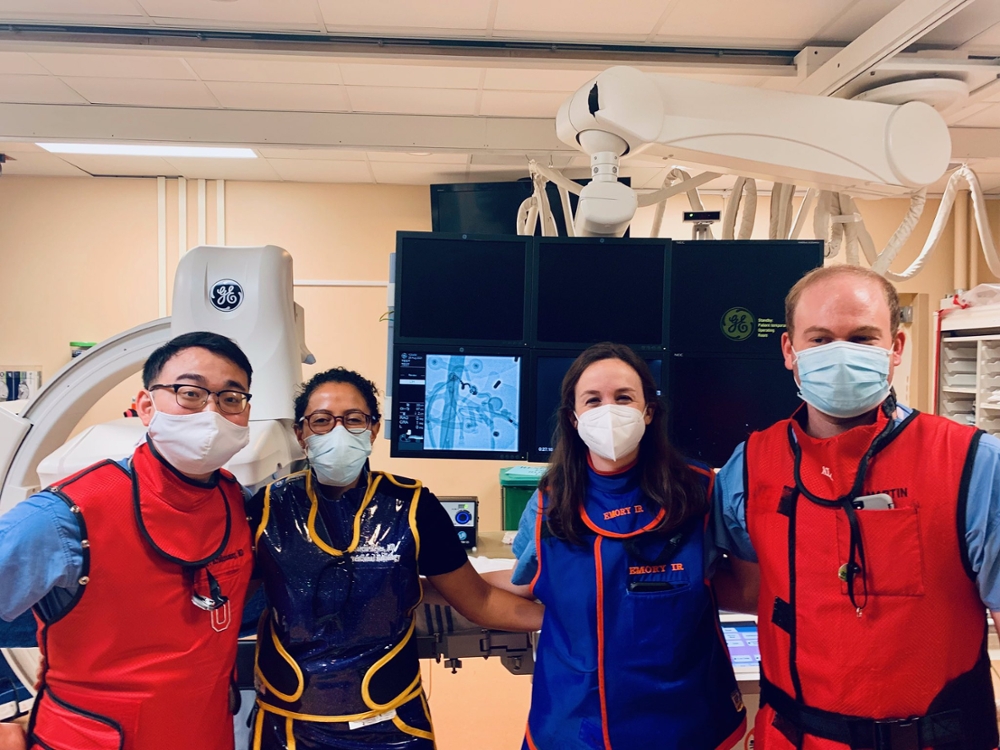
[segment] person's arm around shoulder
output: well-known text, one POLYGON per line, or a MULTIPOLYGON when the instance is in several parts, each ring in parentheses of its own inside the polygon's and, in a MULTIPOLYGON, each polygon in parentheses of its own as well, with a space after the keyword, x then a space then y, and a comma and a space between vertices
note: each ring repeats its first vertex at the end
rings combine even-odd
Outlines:
POLYGON ((536 528, 539 498, 537 489, 529 499, 519 521, 517 532, 512 545, 512 552, 516 560, 515 566, 509 571, 504 570, 485 573, 483 577, 492 585, 528 599, 534 600, 531 584, 538 568, 538 562, 536 546, 536 528))
POLYGON ((491 585, 474 569, 460 543, 450 518, 434 495, 425 490, 420 497, 417 513, 417 524, 420 541, 419 567, 421 571, 446 602, 466 618, 484 627, 514 631, 532 631, 540 629, 543 610, 541 605, 491 585))
POLYGON ((996 627, 1000 627, 1000 438, 985 433, 980 439, 973 462, 967 496, 965 518, 965 537, 969 566, 975 575, 975 581, 982 601, 990 611, 996 627))
POLYGON ((83 564, 81 532, 77 520, 62 499, 48 492, 40 492, 28 498, 0 517, 0 618, 10 622, 39 602, 55 588, 76 591, 83 564))
POLYGON ((740 445, 716 477, 711 500, 710 543, 714 543, 725 556, 718 560, 712 581, 720 608, 733 611, 756 614, 760 587, 760 572, 757 558, 750 541, 746 519, 744 477, 745 443, 740 445))

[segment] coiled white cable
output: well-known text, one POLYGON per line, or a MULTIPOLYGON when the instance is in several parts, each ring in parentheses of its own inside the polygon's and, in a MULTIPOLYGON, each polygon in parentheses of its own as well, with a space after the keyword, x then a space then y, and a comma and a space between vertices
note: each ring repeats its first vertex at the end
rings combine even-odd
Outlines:
POLYGON ((723 219, 722 232, 722 238, 730 240, 735 239, 745 240, 751 237, 755 222, 757 203, 757 193, 756 182, 753 178, 739 177, 736 181, 729 199, 726 203, 723 219), (736 220, 744 193, 746 199, 738 236, 734 237, 736 220))

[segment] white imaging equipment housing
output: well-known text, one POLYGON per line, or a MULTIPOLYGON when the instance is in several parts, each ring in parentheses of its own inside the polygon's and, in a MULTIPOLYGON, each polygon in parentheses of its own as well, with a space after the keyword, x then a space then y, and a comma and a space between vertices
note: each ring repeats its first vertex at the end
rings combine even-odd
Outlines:
POLYGON ((559 139, 591 156, 591 182, 583 188, 574 223, 576 236, 622 236, 640 203, 632 189, 618 182, 619 158, 642 151, 720 172, 872 197, 906 195, 937 180, 946 172, 952 145, 945 121, 930 105, 914 101, 900 105, 822 97, 699 81, 643 72, 623 66, 607 69, 571 96, 559 109, 556 122, 559 139))
MULTIPOLYGON (((199 246, 186 253, 177 266, 173 296, 172 317, 151 321, 102 342, 58 372, 33 399, 0 409, 0 514, 40 489, 101 459, 120 459, 130 455, 146 433, 138 418, 125 418, 87 428, 66 443, 77 423, 101 397, 124 379, 140 371, 151 352, 175 336, 202 329, 227 336, 238 342, 253 366, 250 441, 226 466, 246 488, 255 488, 287 473, 304 457, 293 432, 293 393, 302 380, 302 363, 314 361, 303 341, 303 310, 293 300, 292 257, 280 247, 223 247, 199 246)), ((31 676, 20 681, 27 687, 34 681, 37 649, 0 649, 16 674, 31 676)), ((0 717, 18 712, 17 706, 0 706, 0 717)), ((31 707, 22 701, 20 712, 31 707)))

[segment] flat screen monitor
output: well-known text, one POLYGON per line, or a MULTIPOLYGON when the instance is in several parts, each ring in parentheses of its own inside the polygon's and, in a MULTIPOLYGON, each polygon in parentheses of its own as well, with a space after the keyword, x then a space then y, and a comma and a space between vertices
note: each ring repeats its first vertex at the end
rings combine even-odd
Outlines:
POLYGON ((526 291, 531 238, 415 233, 397 233, 394 330, 396 342, 513 345, 525 343, 526 291))
POLYGON ((781 419, 789 417, 801 403, 792 374, 785 368, 780 353, 764 358, 745 358, 686 354, 679 356, 675 353, 669 360, 669 383, 667 389, 669 435, 674 445, 687 457, 697 459, 717 468, 725 463, 739 443, 745 440, 752 431, 763 429, 781 419))
POLYGON ((638 350, 658 350, 663 347, 667 321, 664 291, 668 283, 670 239, 568 238, 540 238, 536 240, 534 275, 535 293, 532 318, 532 341, 534 345, 574 348, 602 341, 613 341, 627 344, 638 350))
POLYGON ((500 351, 397 346, 394 352, 395 361, 394 394, 392 405, 394 422, 390 453, 394 457, 467 458, 514 460, 523 458, 521 433, 524 389, 523 353, 516 350, 500 351))
MULTIPOLYGON (((437 232, 517 235, 517 215, 522 202, 532 195, 533 189, 530 177, 515 181, 479 183, 438 184, 430 186, 432 229, 437 232)), ((567 236, 566 225, 558 188, 554 183, 547 183, 546 192, 559 236, 567 236)), ((571 211, 575 212, 579 196, 569 193, 571 211)), ((537 222, 534 234, 541 235, 541 223, 537 222)), ((630 186, 630 178, 622 177, 619 182, 630 186)), ((577 180, 581 184, 585 184, 590 180, 577 180)))
MULTIPOLYGON (((557 424, 557 412, 560 402, 562 380, 579 353, 551 351, 543 354, 538 354, 533 357, 533 380, 529 405, 534 421, 531 431, 532 441, 528 448, 528 461, 548 462, 554 447, 557 424)), ((662 360, 659 355, 655 358, 645 358, 658 388, 662 382, 662 360)), ((662 395, 659 389, 656 395, 662 395)))
POLYGON ((670 324, 669 345, 673 352, 731 354, 739 356, 778 356, 784 324, 784 298, 792 286, 808 271, 823 263, 823 241, 715 241, 676 241, 671 248, 670 324))
POLYGON ((761 659, 759 650, 757 624, 752 621, 722 621, 721 627, 730 655, 733 666, 738 669, 742 668, 746 670, 759 669, 761 659))

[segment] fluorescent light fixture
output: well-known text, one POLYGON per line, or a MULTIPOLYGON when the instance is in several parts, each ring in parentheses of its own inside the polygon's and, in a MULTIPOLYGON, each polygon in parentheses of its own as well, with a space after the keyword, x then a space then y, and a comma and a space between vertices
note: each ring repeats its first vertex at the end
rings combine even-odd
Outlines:
POLYGON ((142 156, 186 158, 257 159, 254 149, 242 147, 212 147, 190 146, 151 145, 102 144, 97 143, 37 143, 36 145, 51 153, 62 154, 109 155, 120 156, 142 156))

